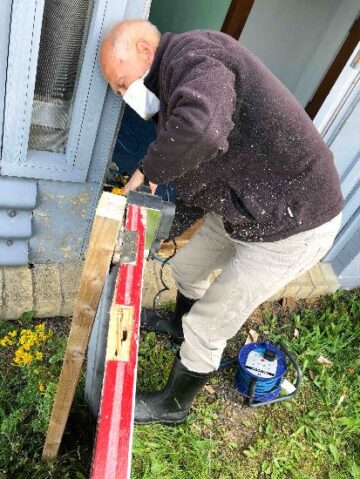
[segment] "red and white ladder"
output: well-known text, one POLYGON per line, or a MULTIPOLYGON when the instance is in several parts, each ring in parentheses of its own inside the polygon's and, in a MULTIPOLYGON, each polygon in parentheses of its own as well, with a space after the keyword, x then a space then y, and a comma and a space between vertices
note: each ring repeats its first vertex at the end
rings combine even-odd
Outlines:
POLYGON ((105 359, 105 364, 97 430, 91 474, 91 479, 126 479, 130 477, 135 395, 136 388, 137 360, 139 339, 141 300, 145 250, 146 220, 146 209, 135 205, 128 205, 125 226, 125 232, 133 232, 136 255, 135 261, 128 263, 121 263, 118 270, 113 298, 111 307, 105 359))

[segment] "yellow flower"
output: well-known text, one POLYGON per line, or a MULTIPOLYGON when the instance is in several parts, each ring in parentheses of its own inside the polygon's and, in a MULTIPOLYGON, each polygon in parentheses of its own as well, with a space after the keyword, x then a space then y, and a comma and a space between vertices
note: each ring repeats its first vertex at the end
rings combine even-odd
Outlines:
POLYGON ((43 358, 43 353, 38 351, 36 351, 35 355, 35 359, 38 360, 42 360, 43 358))
POLYGON ((44 341, 45 340, 51 337, 52 335, 53 334, 51 328, 50 330, 49 328, 47 333, 43 331, 41 331, 38 333, 38 337, 39 339, 44 341))
POLYGON ((20 366, 20 365, 24 365, 28 364, 32 361, 33 357, 31 354, 27 353, 24 349, 20 348, 15 352, 15 355, 13 361, 20 366))
POLYGON ((28 364, 33 360, 42 361, 43 359, 43 353, 37 350, 41 344, 53 335, 53 331, 49 328, 46 328, 45 322, 28 329, 23 328, 19 331, 14 330, 10 332, 4 338, 0 339, 0 346, 5 347, 9 345, 14 345, 17 340, 18 348, 14 355, 13 362, 14 363, 20 366, 28 364))
POLYGON ((39 382, 39 390, 40 392, 44 392, 45 391, 45 387, 43 383, 39 382))
POLYGON ((29 338, 29 334, 26 332, 22 332, 27 330, 22 330, 21 335, 19 341, 20 344, 22 344, 26 343, 29 338))
POLYGON ((3 337, 0 341, 0 345, 2 346, 5 347, 8 345, 12 345, 15 343, 7 336, 3 337))

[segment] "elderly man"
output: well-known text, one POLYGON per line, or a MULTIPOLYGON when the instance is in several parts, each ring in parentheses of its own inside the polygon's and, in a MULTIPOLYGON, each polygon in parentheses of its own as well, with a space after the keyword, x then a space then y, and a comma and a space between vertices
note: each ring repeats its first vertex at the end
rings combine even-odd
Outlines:
POLYGON ((137 188, 147 176, 153 192, 157 185, 171 180, 181 201, 206 210, 204 223, 186 246, 178 251, 171 263, 172 271, 178 290, 175 319, 154 322, 155 329, 183 341, 168 382, 163 391, 138 395, 134 420, 139 423, 159 422, 176 423, 185 420, 193 400, 212 372, 217 369, 227 340, 234 336, 253 310, 292 280, 315 265, 330 249, 340 225, 343 200, 332 154, 301 106, 286 88, 257 57, 232 38, 219 32, 198 30, 179 34, 166 33, 162 37, 153 25, 145 21, 126 21, 115 26, 106 37, 102 45, 100 59, 102 72, 114 91, 122 95, 124 100, 145 119, 158 113, 157 138, 149 147, 146 156, 127 186, 127 191, 137 188), (222 268, 222 272, 210 286, 208 275, 216 268, 222 268))

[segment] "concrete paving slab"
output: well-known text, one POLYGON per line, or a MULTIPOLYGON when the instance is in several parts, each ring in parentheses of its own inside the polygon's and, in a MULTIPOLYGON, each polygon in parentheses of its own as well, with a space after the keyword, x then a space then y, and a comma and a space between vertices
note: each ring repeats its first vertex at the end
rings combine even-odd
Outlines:
POLYGON ((3 305, 3 319, 14 319, 20 317, 24 312, 33 310, 33 289, 32 270, 27 266, 8 266, 3 268, 3 285, 2 296, 4 304, 3 305))
POLYGON ((57 262, 53 264, 34 264, 33 273, 34 308, 36 317, 45 317, 60 316, 61 307, 63 302, 61 289, 59 265, 57 262))

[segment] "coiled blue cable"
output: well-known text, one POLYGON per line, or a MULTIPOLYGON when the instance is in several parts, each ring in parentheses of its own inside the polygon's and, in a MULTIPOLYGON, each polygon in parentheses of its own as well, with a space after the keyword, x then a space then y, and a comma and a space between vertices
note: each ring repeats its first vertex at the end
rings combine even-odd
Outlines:
POLYGON ((238 356, 239 368, 236 378, 237 387, 240 393, 244 396, 260 402, 272 399, 279 395, 281 390, 280 386, 283 377, 286 372, 286 358, 282 351, 281 351, 273 345, 267 342, 261 343, 254 342, 246 345, 241 349, 238 356), (258 354, 263 354, 267 349, 276 355, 276 370, 273 377, 264 377, 255 370, 251 370, 247 365, 247 361, 250 353, 254 351, 258 354))
MULTIPOLYGON (((266 395, 272 391, 275 388, 280 385, 282 378, 278 378, 274 379, 270 378, 268 379, 256 380, 255 391, 254 389, 255 398, 266 395)), ((240 367, 238 372, 237 381, 238 386, 240 390, 247 394, 250 388, 253 378, 248 373, 245 369, 240 367)))

